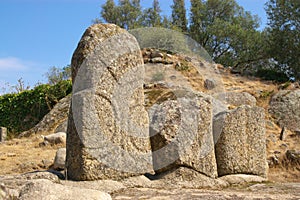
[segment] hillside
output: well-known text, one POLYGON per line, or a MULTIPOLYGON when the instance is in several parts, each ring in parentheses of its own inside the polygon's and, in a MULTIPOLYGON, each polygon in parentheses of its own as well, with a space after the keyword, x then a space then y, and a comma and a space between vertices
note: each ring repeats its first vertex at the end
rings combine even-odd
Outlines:
MULTIPOLYGON (((300 181, 300 171, 299 166, 290 165, 285 155, 287 149, 296 150, 300 150, 300 137, 287 129, 287 135, 284 141, 279 140, 281 129, 274 121, 268 113, 268 109, 270 98, 284 86, 276 84, 269 81, 262 81, 257 78, 240 76, 239 74, 232 74, 229 69, 224 68, 220 65, 216 65, 224 87, 224 91, 237 92, 247 92, 253 95, 257 101, 257 105, 266 109, 266 117, 267 157, 270 165, 269 176, 269 181, 286 182, 300 181), (276 157, 276 163, 273 162, 276 157)), ((0 144, 0 160, 1 162, 0 175, 21 173, 28 172, 35 170, 44 170, 52 166, 56 151, 62 145, 46 146, 39 145, 43 140, 42 135, 47 135, 47 130, 51 130, 48 134, 52 133, 59 124, 55 124, 66 120, 66 114, 60 116, 57 114, 59 110, 67 111, 59 105, 51 112, 58 117, 54 121, 42 122, 36 127, 27 133, 31 133, 30 137, 25 138, 13 139, 4 143, 0 144), (47 128, 49 126, 53 127, 51 129, 47 128)), ((144 54, 144 58, 146 65, 147 77, 152 77, 147 80, 145 88, 146 101, 146 105, 150 106, 154 103, 171 97, 170 92, 165 88, 162 80, 168 75, 166 66, 173 66, 177 63, 183 62, 182 57, 175 55, 171 56, 173 62, 165 64, 161 62, 152 63, 147 57, 148 53, 144 54), (159 72, 164 71, 164 77, 157 80, 153 80, 153 75, 158 72, 155 68, 159 69, 159 72), (160 83, 153 86, 150 82, 155 82, 160 83)), ((184 70, 178 72, 188 79, 189 83, 197 90, 207 92, 203 84, 203 77, 199 76, 193 67, 193 62, 184 61, 186 65, 190 66, 189 70, 184 70)), ((290 84, 287 89, 293 90, 300 86, 294 84, 290 84)), ((183 85, 185 80, 180 80, 176 82, 183 85)), ((63 99, 61 105, 68 106, 63 99)), ((45 119, 51 119, 51 114, 45 117, 45 119)), ((230 109, 234 108, 233 105, 230 109)))

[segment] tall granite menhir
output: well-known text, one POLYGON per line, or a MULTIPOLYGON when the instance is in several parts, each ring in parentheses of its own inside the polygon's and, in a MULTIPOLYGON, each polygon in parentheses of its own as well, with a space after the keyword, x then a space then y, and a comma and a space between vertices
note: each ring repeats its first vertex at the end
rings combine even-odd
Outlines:
POLYGON ((144 100, 143 92, 144 72, 143 61, 139 46, 135 38, 126 31, 113 24, 95 24, 87 29, 81 39, 73 55, 71 64, 72 68, 73 89, 71 107, 68 121, 66 166, 68 178, 74 180, 120 179, 153 171, 152 166, 151 148, 149 136, 149 121, 147 113, 143 106, 144 100))

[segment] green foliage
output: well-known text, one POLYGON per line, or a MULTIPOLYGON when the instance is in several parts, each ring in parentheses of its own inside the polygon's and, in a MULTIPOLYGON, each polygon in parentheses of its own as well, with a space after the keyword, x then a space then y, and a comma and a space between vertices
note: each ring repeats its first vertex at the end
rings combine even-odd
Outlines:
POLYGON ((260 97, 261 98, 266 99, 271 96, 274 92, 274 90, 270 91, 265 90, 261 92, 260 97))
MULTIPOLYGON (((234 70, 243 74, 256 75, 266 79, 272 79, 281 82, 288 78, 300 79, 300 0, 270 0, 266 5, 266 11, 269 17, 269 27, 262 31, 258 30, 259 26, 259 17, 246 11, 234 0, 190 0, 191 5, 189 16, 189 22, 186 17, 185 0, 173 0, 172 11, 172 16, 160 16, 161 11, 158 0, 154 0, 152 8, 141 10, 140 4, 140 0, 120 0, 116 6, 113 0, 108 0, 102 7, 101 15, 104 21, 116 24, 127 29, 135 29, 141 27, 162 27, 183 32, 196 41, 200 45, 188 44, 192 41, 179 35, 173 36, 174 32, 139 33, 134 36, 147 37, 151 38, 143 41, 145 43, 157 43, 154 47, 169 50, 176 50, 181 53, 186 53, 186 50, 196 49, 191 47, 196 47, 197 53, 193 50, 194 55, 200 52, 200 56, 204 55, 203 51, 198 51, 200 46, 204 48, 215 62, 222 64, 226 67, 231 66, 234 70), (153 33, 157 37, 151 37, 153 33)), ((205 59, 208 60, 206 55, 205 59)))
POLYGON ((289 77, 282 71, 279 71, 275 69, 269 68, 262 68, 257 70, 256 75, 257 76, 265 80, 272 80, 277 82, 282 83, 289 81, 289 77))
POLYGON ((162 25, 162 19, 161 14, 160 16, 161 11, 158 0, 154 0, 152 8, 145 9, 143 12, 142 17, 142 21, 141 23, 143 27, 158 27, 162 25))
POLYGON ((190 27, 190 35, 206 49, 213 58, 215 62, 220 63, 226 66, 231 66, 235 68, 244 67, 250 64, 254 66, 256 62, 260 62, 262 59, 266 59, 266 53, 264 52, 265 40, 265 33, 257 31, 259 18, 252 15, 237 4, 235 0, 191 0, 190 27))
POLYGON ((186 32, 187 32, 188 28, 187 27, 188 21, 187 23, 186 13, 185 4, 184 0, 173 0, 173 5, 171 6, 172 10, 172 24, 179 28, 181 31, 186 32))
POLYGON ((278 62, 276 68, 283 69, 288 72, 290 77, 294 77, 296 80, 300 80, 300 0, 269 0, 266 5, 266 10, 269 20, 268 24, 269 26, 267 30, 269 35, 269 46, 268 51, 271 57, 278 62))
MULTIPOLYGON (((102 9, 100 13, 102 18, 107 22, 109 23, 113 23, 119 26, 128 30, 128 29, 132 29, 136 28, 141 27, 141 21, 142 13, 140 4, 140 0, 119 0, 118 5, 115 4, 113 0, 107 0, 105 4, 103 6, 102 4, 102 9)), ((97 22, 102 21, 97 19, 93 21, 97 22)))
POLYGON ((25 90, 19 93, 11 94, 7 94, 0 96, 0 126, 7 127, 9 132, 9 137, 14 137, 19 133, 23 131, 27 130, 35 126, 53 107, 59 100, 71 93, 72 84, 70 80, 65 80, 53 85, 45 84, 37 86, 31 90, 25 90))
POLYGON ((56 66, 51 67, 45 75, 47 79, 49 84, 52 85, 53 85, 57 84, 63 80, 67 80, 71 79, 71 67, 72 66, 68 65, 62 68, 54 67, 56 66))

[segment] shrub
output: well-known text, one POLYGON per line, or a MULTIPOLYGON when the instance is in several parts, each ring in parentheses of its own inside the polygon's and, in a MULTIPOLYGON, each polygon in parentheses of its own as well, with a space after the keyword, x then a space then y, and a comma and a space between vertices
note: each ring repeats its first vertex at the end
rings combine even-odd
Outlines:
POLYGON ((15 136, 19 133, 23 131, 28 130, 36 125, 53 107, 59 100, 71 93, 72 83, 68 80, 64 80, 52 86, 48 84, 43 84, 38 86, 31 90, 26 90, 19 93, 13 94, 7 94, 0 96, 0 126, 7 127, 9 134, 8 136, 11 138, 15 136))
POLYGON ((275 81, 281 83, 283 83, 289 81, 289 79, 288 77, 284 72, 273 69, 265 69, 261 68, 263 69, 258 69, 256 73, 256 77, 257 76, 265 80, 270 80, 275 81))

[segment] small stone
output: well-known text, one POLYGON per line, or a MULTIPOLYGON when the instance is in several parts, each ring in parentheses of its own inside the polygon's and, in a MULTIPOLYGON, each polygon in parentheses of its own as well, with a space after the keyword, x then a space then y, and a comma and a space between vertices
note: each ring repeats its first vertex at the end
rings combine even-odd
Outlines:
POLYGON ((210 90, 215 88, 216 87, 216 83, 215 80, 211 79, 207 79, 204 81, 204 85, 206 89, 210 90))
POLYGON ((281 141, 285 140, 288 134, 287 129, 286 131, 285 127, 283 127, 280 134, 280 140, 283 140, 281 141))
POLYGON ((154 51, 150 53, 152 54, 150 55, 152 59, 155 58, 163 58, 164 56, 164 54, 158 51, 154 51))
POLYGON ((57 133, 51 134, 46 136, 42 136, 44 137, 45 146, 46 145, 48 144, 45 142, 47 142, 52 145, 61 144, 66 144, 66 133, 64 132, 59 132, 57 133))
POLYGON ((153 63, 162 63, 163 61, 164 60, 160 57, 154 57, 156 58, 152 58, 151 61, 153 63))
POLYGON ((0 143, 5 141, 7 137, 7 128, 3 127, 0 127, 0 143))
POLYGON ((286 155, 287 159, 293 164, 297 165, 300 164, 300 151, 298 150, 287 150, 286 155))
POLYGON ((287 148, 289 146, 285 143, 284 143, 279 146, 282 148, 287 148))
POLYGON ((277 156, 275 155, 270 156, 267 160, 268 164, 269 167, 273 167, 279 164, 279 160, 277 156))

